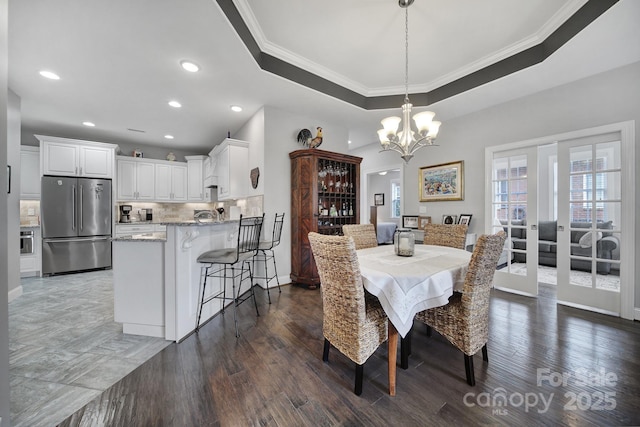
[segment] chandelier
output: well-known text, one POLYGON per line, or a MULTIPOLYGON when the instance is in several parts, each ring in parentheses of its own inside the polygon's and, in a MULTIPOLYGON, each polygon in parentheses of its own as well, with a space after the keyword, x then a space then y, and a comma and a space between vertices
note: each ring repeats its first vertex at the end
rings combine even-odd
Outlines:
POLYGON ((417 135, 411 128, 411 124, 410 120, 412 105, 410 102, 408 94, 408 16, 408 8, 415 0, 398 0, 399 6, 405 9, 405 94, 404 103, 402 106, 402 118, 396 116, 388 117, 382 120, 383 129, 378 130, 378 134, 383 151, 393 150, 399 153, 407 164, 416 151, 423 147, 433 145, 439 130, 441 122, 432 120, 436 113, 429 111, 418 113, 413 116, 417 130, 417 135), (399 126, 402 121, 402 130, 398 132, 399 126))

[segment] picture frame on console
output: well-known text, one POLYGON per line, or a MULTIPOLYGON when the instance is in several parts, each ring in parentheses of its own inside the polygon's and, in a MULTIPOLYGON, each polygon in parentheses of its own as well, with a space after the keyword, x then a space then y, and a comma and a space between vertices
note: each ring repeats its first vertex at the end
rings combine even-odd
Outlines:
POLYGON ((428 224, 432 223, 432 221, 431 216, 421 216, 419 217, 418 228, 421 230, 423 230, 426 224, 428 224))
POLYGON ((464 224, 468 226, 469 228, 472 215, 473 214, 460 214, 458 221, 458 224, 464 224))
POLYGON ((403 215, 402 218, 402 228, 417 229, 419 228, 419 216, 415 215, 403 215))
POLYGON ((442 224, 448 225, 452 225, 457 224, 457 215, 445 214, 444 214, 442 218, 442 224))

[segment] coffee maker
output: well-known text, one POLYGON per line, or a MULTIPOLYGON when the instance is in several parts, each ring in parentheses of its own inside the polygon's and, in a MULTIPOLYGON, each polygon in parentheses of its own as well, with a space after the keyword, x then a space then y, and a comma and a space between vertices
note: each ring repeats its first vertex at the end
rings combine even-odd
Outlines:
POLYGON ((152 209, 148 208, 146 210, 146 221, 152 221, 153 219, 153 213, 152 209))
POLYGON ((129 223, 130 221, 130 214, 132 210, 132 206, 130 205, 120 205, 120 223, 129 223))

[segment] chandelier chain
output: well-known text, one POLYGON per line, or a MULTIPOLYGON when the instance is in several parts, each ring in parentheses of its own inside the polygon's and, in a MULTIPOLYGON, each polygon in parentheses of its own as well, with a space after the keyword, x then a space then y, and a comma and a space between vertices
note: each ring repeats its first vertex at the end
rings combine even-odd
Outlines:
POLYGON ((382 120, 383 129, 378 130, 378 134, 383 151, 394 151, 400 154, 403 160, 408 163, 416 151, 427 146, 433 146, 440 126, 441 122, 432 120, 435 114, 430 111, 417 112, 413 117, 418 132, 412 131, 411 120, 412 105, 409 99, 409 27, 408 8, 415 0, 398 0, 399 6, 405 9, 405 95, 402 107, 402 117, 392 116, 382 120))
POLYGON ((405 103, 409 103, 408 90, 408 84, 409 64, 408 37, 409 39, 408 18, 408 6, 405 10, 405 103))

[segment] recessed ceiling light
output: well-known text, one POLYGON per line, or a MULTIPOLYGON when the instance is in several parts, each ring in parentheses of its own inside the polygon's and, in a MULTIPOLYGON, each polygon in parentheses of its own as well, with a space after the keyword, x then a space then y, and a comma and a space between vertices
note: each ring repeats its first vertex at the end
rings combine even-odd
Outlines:
POLYGON ((164 136, 164 138, 169 139, 174 139, 174 137, 175 136, 171 135, 168 134, 164 136))
POLYGON ((242 111, 242 107, 235 105, 233 105, 230 107, 232 111, 236 112, 240 112, 242 111))
POLYGON ((168 104, 173 107, 175 108, 179 108, 183 106, 177 101, 170 101, 168 104))
POLYGON ((183 69, 190 72, 195 72, 199 71, 200 67, 196 64, 192 62, 184 60, 185 61, 181 61, 180 63, 183 69))
POLYGON ((39 74, 44 77, 53 80, 59 80, 60 78, 58 75, 50 71, 42 70, 44 71, 40 71, 39 74))
POLYGON ((89 127, 95 127, 95 124, 91 122, 87 121, 82 122, 83 125, 89 127))
POLYGON ((348 140, 348 144, 351 144, 353 142, 350 140, 348 140))

